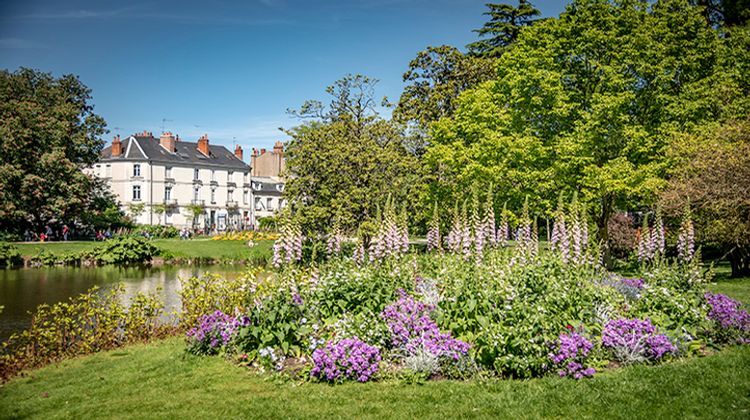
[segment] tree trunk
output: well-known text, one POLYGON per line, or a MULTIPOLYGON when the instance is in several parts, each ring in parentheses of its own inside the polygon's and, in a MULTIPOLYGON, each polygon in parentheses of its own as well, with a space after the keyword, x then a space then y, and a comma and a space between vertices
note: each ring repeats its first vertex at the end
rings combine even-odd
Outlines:
POLYGON ((731 266, 731 278, 750 277, 750 252, 746 249, 737 247, 727 256, 731 266))
POLYGON ((604 263, 607 268, 612 268, 614 261, 611 254, 608 243, 609 236, 608 227, 608 222, 613 213, 614 203, 614 197, 610 194, 603 196, 601 203, 601 207, 595 220, 597 225, 597 239, 602 247, 603 259, 604 263))

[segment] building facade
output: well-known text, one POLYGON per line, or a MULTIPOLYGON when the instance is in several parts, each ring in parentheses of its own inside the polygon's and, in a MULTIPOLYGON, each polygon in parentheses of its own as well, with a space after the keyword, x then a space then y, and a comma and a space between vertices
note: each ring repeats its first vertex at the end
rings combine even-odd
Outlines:
POLYGON ((260 150, 253 148, 251 157, 253 198, 254 212, 253 225, 257 226, 258 219, 272 216, 281 209, 285 207, 286 203, 282 195, 283 193, 285 184, 282 176, 285 169, 285 161, 283 143, 277 140, 272 151, 268 151, 262 147, 260 150))
POLYGON ((169 225, 210 230, 246 229, 254 222, 254 204, 250 165, 244 164, 242 147, 237 146, 233 153, 223 146, 210 144, 206 134, 195 142, 183 141, 168 131, 156 139, 151 132, 144 131, 121 140, 118 135, 103 151, 100 161, 92 168, 95 175, 106 180, 120 201, 124 210, 133 216, 137 223, 169 225))

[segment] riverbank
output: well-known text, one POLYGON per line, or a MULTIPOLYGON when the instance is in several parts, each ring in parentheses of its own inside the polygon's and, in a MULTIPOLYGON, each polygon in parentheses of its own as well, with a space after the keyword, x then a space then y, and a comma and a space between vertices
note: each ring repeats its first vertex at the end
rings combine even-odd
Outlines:
MULTIPOLYGON (((186 240, 174 239, 155 239, 150 242, 160 249, 162 255, 154 259, 153 264, 158 265, 213 264, 217 263, 232 264, 264 265, 268 263, 272 255, 273 240, 258 240, 253 247, 248 247, 248 241, 236 240, 212 240, 208 238, 186 240)), ((67 242, 48 242, 14 243, 24 259, 24 265, 28 266, 33 258, 41 253, 57 256, 90 251, 103 242, 87 241, 69 241, 67 242)))

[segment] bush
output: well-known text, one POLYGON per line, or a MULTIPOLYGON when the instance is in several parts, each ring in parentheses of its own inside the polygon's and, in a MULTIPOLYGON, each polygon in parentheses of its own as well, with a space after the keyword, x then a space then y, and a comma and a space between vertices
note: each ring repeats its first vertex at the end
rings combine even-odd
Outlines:
POLYGON ((635 241, 637 229, 631 216, 626 213, 616 213, 608 220, 608 241, 607 243, 612 254, 620 258, 625 258, 635 249, 636 243, 635 241))
POLYGON ((153 225, 140 225, 134 228, 133 234, 140 235, 147 234, 149 238, 162 238, 166 239, 171 238, 176 238, 179 236, 180 230, 173 226, 153 225))
POLYGON ((750 343, 750 314, 745 310, 741 308, 741 303, 734 300, 725 295, 721 294, 706 293, 704 296, 709 307, 707 316, 714 324, 713 330, 715 339, 719 342, 730 343, 736 342, 741 343, 750 343))
POLYGON ((84 252, 81 255, 82 259, 92 260, 99 264, 138 264, 150 262, 153 257, 159 255, 159 249, 148 240, 144 238, 131 236, 129 237, 118 237, 105 242, 88 253, 84 252))
POLYGON ((658 360, 667 355, 676 353, 677 349, 665 334, 657 334, 655 329, 650 320, 630 319, 618 319, 609 321, 602 332, 602 346, 611 351, 615 360, 624 363, 633 363, 649 360, 653 361, 658 360))
POLYGON ((199 324, 187 332, 188 350, 191 354, 206 355, 216 354, 230 344, 233 339, 238 328, 249 325, 249 319, 243 316, 237 317, 231 317, 218 310, 211 314, 204 315, 199 318, 199 324))
POLYGON ((12 244, 5 242, 0 242, 0 268, 17 266, 22 264, 23 260, 20 252, 16 246, 12 244))
POLYGON ((68 301, 50 305, 41 305, 33 316, 29 329, 12 335, 2 346, 0 353, 0 379, 5 380, 23 370, 40 366, 72 357, 118 347, 128 343, 139 342, 166 335, 171 330, 171 326, 160 324, 159 320, 163 313, 163 304, 155 294, 150 295, 138 294, 132 298, 128 306, 123 304, 124 287, 120 285, 106 293, 99 293, 96 287, 81 295, 68 301))

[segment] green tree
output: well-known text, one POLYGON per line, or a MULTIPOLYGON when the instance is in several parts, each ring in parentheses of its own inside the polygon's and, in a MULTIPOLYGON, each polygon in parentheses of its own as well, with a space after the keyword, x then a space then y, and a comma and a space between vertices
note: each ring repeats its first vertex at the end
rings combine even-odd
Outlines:
POLYGON ((68 75, 56 78, 49 74, 23 68, 13 72, 0 70, 0 230, 20 230, 26 227, 40 227, 54 219, 72 221, 91 204, 93 184, 93 179, 81 170, 97 161, 103 142, 100 137, 106 132, 104 120, 93 112, 90 91, 76 76, 68 75))
POLYGON ((427 142, 426 136, 430 123, 453 115, 458 97, 461 93, 490 79, 495 75, 493 59, 465 55, 455 47, 444 45, 438 47, 430 47, 420 52, 409 64, 409 69, 403 74, 403 80, 407 84, 394 111, 394 118, 408 125, 412 148, 417 154, 421 154, 427 142))
POLYGON ((287 145, 286 166, 288 179, 284 192, 293 210, 293 214, 307 232, 326 232, 340 208, 341 229, 352 231, 373 215, 376 204, 384 202, 389 193, 399 202, 410 201, 416 173, 416 159, 404 148, 401 127, 379 117, 375 110, 374 89, 376 81, 361 75, 347 75, 326 90, 332 98, 330 104, 325 106, 320 101, 307 101, 300 111, 292 111, 293 115, 313 119, 286 131, 292 139, 287 145))
POLYGON ((697 237, 700 243, 719 249, 730 262, 733 277, 750 277, 750 183, 750 119, 725 123, 721 126, 709 125, 699 133, 682 135, 674 143, 668 154, 675 160, 668 187, 661 196, 661 203, 669 214, 678 217, 689 203, 696 226, 697 237))
POLYGON ((526 0, 519 0, 518 7, 508 4, 497 4, 489 3, 485 5, 490 9, 484 14, 490 17, 489 21, 485 23, 483 27, 473 31, 479 34, 480 38, 489 37, 467 45, 468 50, 475 55, 490 57, 499 57, 517 38, 522 28, 533 24, 541 12, 526 0))
POLYGON ((667 0, 652 4, 644 0, 616 3, 600 0, 584 0, 572 2, 558 19, 548 19, 523 30, 513 47, 499 59, 498 78, 462 95, 455 116, 435 124, 425 162, 432 173, 430 192, 439 198, 459 194, 475 180, 498 185, 496 197, 517 210, 520 198, 528 193, 533 214, 550 213, 557 193, 578 190, 597 223, 599 239, 607 240, 607 221, 617 208, 632 208, 651 204, 665 185, 666 153, 674 133, 692 130, 708 122, 744 115, 750 110, 748 99, 748 42, 744 32, 738 31, 726 39, 705 24, 700 10, 681 0, 667 0))

